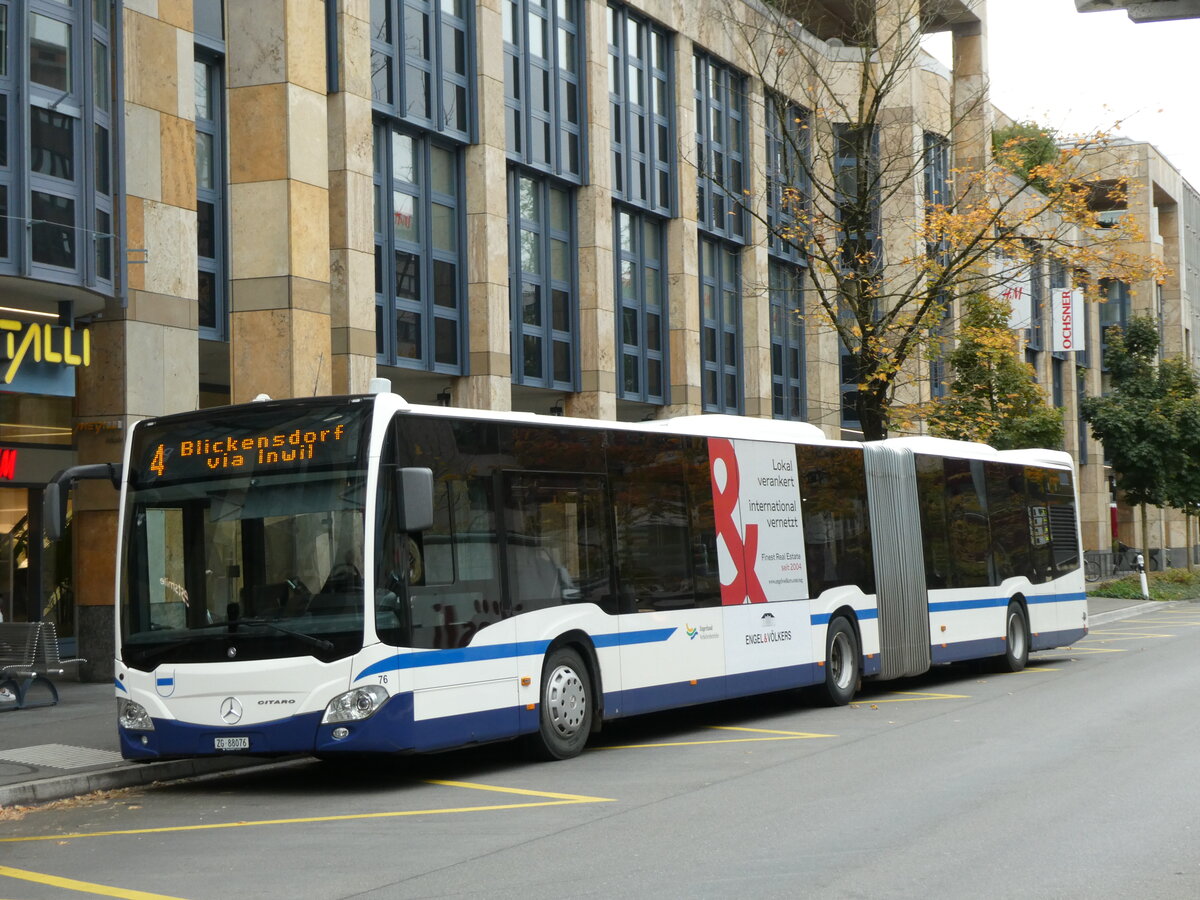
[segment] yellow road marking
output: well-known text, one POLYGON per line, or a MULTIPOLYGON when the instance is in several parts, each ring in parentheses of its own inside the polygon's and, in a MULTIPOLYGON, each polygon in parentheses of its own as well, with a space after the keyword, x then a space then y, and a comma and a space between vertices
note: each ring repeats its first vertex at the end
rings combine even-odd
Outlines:
POLYGON ((153 893, 129 890, 13 868, 0 865, 0 876, 8 877, 78 892, 88 893, 128 900, 179 900, 179 898, 153 893))
POLYGON ((1031 665, 1016 672, 1002 673, 1008 675, 1018 675, 1043 672, 1057 672, 1062 670, 1054 667, 1039 665, 1031 665))
POLYGON ((1093 631, 1090 637, 1175 637, 1175 635, 1160 635, 1152 631, 1093 631))
POLYGON ((929 692, 893 692, 887 697, 865 699, 854 701, 850 705, 855 707, 867 704, 911 702, 922 700, 949 699, 970 699, 969 695, 929 692))
POLYGON ((545 792, 526 789, 493 786, 476 783, 457 781, 429 779, 425 783, 436 785, 455 787, 490 792, 515 794, 519 795, 584 803, 593 802, 616 802, 610 798, 602 798, 580 795, 545 792))
POLYGON ((781 735, 800 738, 831 737, 836 737, 833 735, 799 732, 731 726, 708 726, 712 729, 777 735, 781 735))
POLYGON ((1060 651, 1068 655, 1084 655, 1090 653, 1112 653, 1129 652, 1122 648, 1107 648, 1084 646, 1075 645, 1077 646, 1060 651))
POLYGON ((631 749, 646 749, 755 742, 787 741, 820 738, 832 738, 838 735, 785 731, 729 726, 708 726, 714 730, 746 732, 761 736, 738 738, 730 738, 703 740, 661 742, 625 745, 608 745, 594 748, 600 750, 631 749))
MULTIPOLYGON (((1176 626, 1195 626, 1200 625, 1200 620, 1194 621, 1183 620, 1174 618, 1166 619, 1147 619, 1143 617, 1137 617, 1140 624, 1150 624, 1176 626)), ((1158 616, 1164 614, 1154 614, 1158 616)))
POLYGON ((443 786, 453 786, 500 793, 509 793, 546 799, 542 802, 517 803, 479 806, 320 816, 159 827, 152 828, 104 831, 85 833, 70 833, 9 838, 0 838, 0 843, 11 843, 103 837, 214 830, 274 825, 306 824, 477 812, 483 812, 607 802, 617 802, 613 799, 571 794, 559 794, 521 789, 490 786, 474 783, 430 780, 425 783, 443 786))

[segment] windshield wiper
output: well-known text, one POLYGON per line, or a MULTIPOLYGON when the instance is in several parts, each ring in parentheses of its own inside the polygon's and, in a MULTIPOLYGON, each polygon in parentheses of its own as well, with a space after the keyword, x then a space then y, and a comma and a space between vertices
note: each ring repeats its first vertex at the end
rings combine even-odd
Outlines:
POLYGON ((270 620, 258 617, 229 619, 224 622, 213 623, 216 625, 228 626, 231 633, 236 632, 236 626, 243 625, 262 626, 288 636, 296 638, 302 642, 326 651, 333 650, 335 645, 330 641, 288 628, 270 620))

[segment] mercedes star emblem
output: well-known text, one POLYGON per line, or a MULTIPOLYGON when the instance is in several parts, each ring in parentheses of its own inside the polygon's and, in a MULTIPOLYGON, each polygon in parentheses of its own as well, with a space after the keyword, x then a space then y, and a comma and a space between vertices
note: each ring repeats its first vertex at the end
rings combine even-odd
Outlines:
POLYGON ((222 702, 220 708, 220 717, 226 724, 233 725, 239 722, 243 713, 243 707, 239 700, 234 697, 227 697, 222 702))

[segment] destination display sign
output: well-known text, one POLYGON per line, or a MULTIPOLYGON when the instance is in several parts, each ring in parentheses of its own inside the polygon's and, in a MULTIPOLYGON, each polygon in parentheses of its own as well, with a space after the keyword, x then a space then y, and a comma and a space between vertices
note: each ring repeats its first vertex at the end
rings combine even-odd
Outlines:
POLYGON ((343 407, 335 410, 327 408, 290 409, 286 415, 250 415, 245 412, 224 417, 218 416, 175 425, 165 420, 140 428, 132 459, 140 482, 171 478, 219 477, 254 471, 288 471, 315 466, 354 466, 359 451, 363 417, 358 409, 351 411, 343 407))

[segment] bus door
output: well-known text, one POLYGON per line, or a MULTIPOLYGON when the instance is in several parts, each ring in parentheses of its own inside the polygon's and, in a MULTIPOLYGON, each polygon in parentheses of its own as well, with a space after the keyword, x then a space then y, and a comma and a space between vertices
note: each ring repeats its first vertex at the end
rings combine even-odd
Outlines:
POLYGON ((878 603, 882 678, 891 678, 916 675, 928 670, 931 662, 929 619, 929 597, 926 585, 925 562, 920 523, 913 520, 915 512, 920 508, 913 453, 909 449, 880 443, 866 443, 863 448, 867 475, 867 486, 878 603))
POLYGON ((491 478, 438 466, 434 468, 434 525, 418 534, 398 533, 393 512, 392 466, 381 468, 376 603, 376 630, 383 642, 412 649, 411 681, 417 745, 425 748, 511 736, 518 730, 517 660, 513 631, 502 624, 510 615, 504 603, 491 478))

